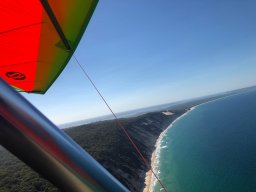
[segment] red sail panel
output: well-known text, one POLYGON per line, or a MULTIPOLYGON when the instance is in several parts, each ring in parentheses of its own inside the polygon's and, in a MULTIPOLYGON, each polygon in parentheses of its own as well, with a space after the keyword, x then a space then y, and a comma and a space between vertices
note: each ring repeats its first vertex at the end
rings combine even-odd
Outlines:
POLYGON ((0 18, 2 18, 0 22, 0 76, 12 85, 20 89, 28 91, 32 91, 34 87, 36 68, 38 60, 38 52, 40 40, 40 36, 42 21, 42 7, 40 1, 30 0, 17 0, 13 1, 7 0, 0 0, 0 18))
POLYGON ((72 49, 71 51, 67 51, 52 21, 43 7, 40 0, 0 0, 0 77, 4 79, 15 88, 28 92, 41 93, 45 93, 47 90, 60 74, 67 64, 79 42, 97 4, 97 0, 49 0, 47 1, 63 32, 72 49))

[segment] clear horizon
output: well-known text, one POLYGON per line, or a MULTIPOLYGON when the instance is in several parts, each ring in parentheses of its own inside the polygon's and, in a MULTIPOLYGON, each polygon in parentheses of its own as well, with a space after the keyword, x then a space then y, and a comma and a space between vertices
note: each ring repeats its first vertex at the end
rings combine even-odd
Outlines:
MULTIPOLYGON (((75 53, 79 61, 83 65, 116 113, 183 100, 256 85, 256 53, 256 27, 254 23, 256 13, 254 9, 256 2, 251 0, 235 2, 231 0, 204 1, 174 0, 164 0, 160 3, 143 0, 139 2, 135 1, 123 2, 112 0, 110 1, 100 1, 96 9, 85 33, 75 53)), ((22 94, 56 124, 61 124, 110 114, 108 110, 72 58, 63 72, 45 95, 22 94)))

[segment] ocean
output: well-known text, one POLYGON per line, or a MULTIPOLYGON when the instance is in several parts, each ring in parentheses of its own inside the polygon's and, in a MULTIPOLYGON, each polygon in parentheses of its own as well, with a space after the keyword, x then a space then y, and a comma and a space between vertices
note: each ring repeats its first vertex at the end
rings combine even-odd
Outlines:
MULTIPOLYGON (((197 106, 177 120, 168 128, 160 142, 158 149, 157 166, 155 170, 169 192, 256 192, 256 89, 226 97, 197 106)), ((163 191, 157 182, 154 186, 154 192, 163 191)))

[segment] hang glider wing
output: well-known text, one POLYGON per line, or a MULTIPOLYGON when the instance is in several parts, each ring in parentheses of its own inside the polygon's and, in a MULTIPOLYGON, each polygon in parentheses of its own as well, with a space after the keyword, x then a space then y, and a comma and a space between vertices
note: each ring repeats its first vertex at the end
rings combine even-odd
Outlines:
POLYGON ((37 93, 45 93, 47 90, 60 74, 67 64, 79 42, 97 4, 97 0, 29 0, 17 0, 13 1, 7 0, 0 0, 0 7, 0 76, 12 86, 21 91, 37 93), (67 50, 63 41, 47 11, 43 5, 45 1, 50 7, 53 14, 71 49, 67 50))

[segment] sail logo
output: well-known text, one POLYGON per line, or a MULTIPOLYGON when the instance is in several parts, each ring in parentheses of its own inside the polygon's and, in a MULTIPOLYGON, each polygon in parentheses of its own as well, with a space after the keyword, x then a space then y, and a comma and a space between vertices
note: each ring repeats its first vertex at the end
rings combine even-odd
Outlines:
POLYGON ((15 80, 23 80, 27 77, 25 75, 19 72, 7 72, 6 75, 7 77, 15 80))

